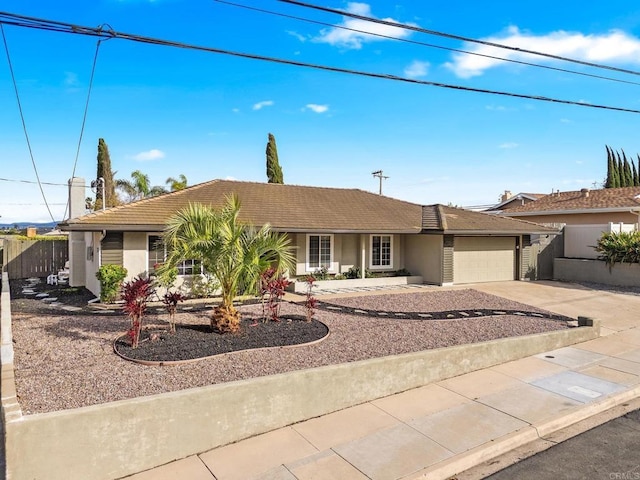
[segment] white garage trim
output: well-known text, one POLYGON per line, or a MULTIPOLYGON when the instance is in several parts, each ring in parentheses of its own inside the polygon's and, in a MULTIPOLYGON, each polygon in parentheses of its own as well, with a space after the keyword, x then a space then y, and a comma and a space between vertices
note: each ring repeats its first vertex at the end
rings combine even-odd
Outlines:
POLYGON ((455 237, 454 241, 453 270, 453 279, 456 284, 514 280, 516 276, 516 237, 455 237))

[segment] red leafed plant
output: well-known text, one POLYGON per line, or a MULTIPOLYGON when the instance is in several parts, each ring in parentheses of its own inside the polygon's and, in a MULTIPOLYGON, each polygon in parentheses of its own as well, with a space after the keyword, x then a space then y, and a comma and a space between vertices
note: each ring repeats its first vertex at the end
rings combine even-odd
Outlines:
POLYGON ((311 322, 315 314, 315 310, 317 306, 318 300, 313 295, 312 291, 315 286, 316 279, 312 276, 308 276, 305 281, 307 285, 305 305, 306 311, 306 318, 307 322, 311 322))
POLYGON ((277 275, 275 269, 271 267, 266 270, 261 274, 260 281, 260 293, 262 298, 263 314, 264 321, 270 320, 275 321, 279 321, 281 300, 285 293, 287 288, 291 282, 282 276, 281 274, 277 275))
POLYGON ((137 348, 138 346, 142 324, 142 318, 146 310, 148 299, 153 293, 153 289, 151 280, 147 278, 136 277, 132 280, 123 284, 122 289, 122 298, 124 301, 123 310, 130 318, 131 322, 131 326, 127 334, 131 341, 132 348, 137 348))
POLYGON ((163 296, 162 300, 169 315, 169 331, 174 334, 176 330, 175 325, 175 315, 177 307, 178 302, 183 302, 186 298, 182 293, 175 291, 167 291, 163 296))

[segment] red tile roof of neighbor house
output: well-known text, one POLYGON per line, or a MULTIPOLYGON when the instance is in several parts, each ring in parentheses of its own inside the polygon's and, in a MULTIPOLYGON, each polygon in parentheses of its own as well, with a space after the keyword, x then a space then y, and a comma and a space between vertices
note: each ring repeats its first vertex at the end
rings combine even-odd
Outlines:
POLYGON ((496 233, 532 233, 540 231, 549 232, 556 231, 533 223, 437 205, 427 207, 359 190, 219 180, 212 180, 183 190, 149 198, 68 220, 59 225, 63 230, 78 231, 162 231, 171 216, 191 203, 198 203, 220 208, 231 194, 237 194, 241 203, 240 219, 247 223, 260 226, 268 223, 276 231, 290 232, 419 233, 426 230, 440 232, 451 230, 466 231, 470 234, 486 231, 496 233), (424 214, 431 211, 436 220, 423 221, 424 214))
POLYGON ((503 215, 518 215, 519 213, 556 212, 595 211, 621 211, 635 209, 640 209, 640 187, 624 187, 620 188, 614 188, 593 190, 585 189, 578 191, 559 192, 546 195, 533 202, 511 208, 503 215))

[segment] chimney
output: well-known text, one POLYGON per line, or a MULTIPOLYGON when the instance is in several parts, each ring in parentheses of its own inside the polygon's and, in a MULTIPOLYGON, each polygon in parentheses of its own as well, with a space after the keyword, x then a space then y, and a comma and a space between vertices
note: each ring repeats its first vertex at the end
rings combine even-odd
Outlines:
POLYGON ((85 196, 85 179, 80 177, 74 177, 68 181, 69 189, 69 220, 83 215, 86 213, 85 196))
POLYGON ((590 190, 587 188, 582 188, 581 191, 581 196, 587 198, 589 197, 590 190))
POLYGON ((505 190, 504 194, 501 195, 501 202, 503 202, 509 199, 513 196, 510 190, 505 190))

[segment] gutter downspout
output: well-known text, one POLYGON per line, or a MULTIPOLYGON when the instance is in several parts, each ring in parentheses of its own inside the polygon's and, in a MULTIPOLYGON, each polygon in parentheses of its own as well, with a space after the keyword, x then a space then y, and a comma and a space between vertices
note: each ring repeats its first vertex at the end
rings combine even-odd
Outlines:
POLYGON ((361 246, 361 279, 365 279, 366 277, 366 245, 365 234, 360 234, 361 246))

